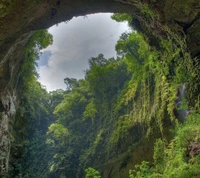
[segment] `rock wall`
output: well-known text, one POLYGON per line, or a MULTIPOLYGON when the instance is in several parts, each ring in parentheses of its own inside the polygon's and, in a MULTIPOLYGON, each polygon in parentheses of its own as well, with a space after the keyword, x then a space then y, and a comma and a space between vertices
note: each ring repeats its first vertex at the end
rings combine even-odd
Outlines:
POLYGON ((0 98, 1 100, 0 107, 0 165, 1 175, 5 175, 8 169, 8 165, 10 150, 10 140, 9 127, 9 123, 13 118, 15 114, 16 110, 15 107, 16 97, 15 92, 7 90, 3 91, 5 92, 1 92, 0 98))
POLYGON ((12 136, 10 134, 10 129, 12 129, 12 124, 14 120, 15 115, 18 101, 17 98, 17 86, 18 80, 17 82, 19 72, 20 70, 20 66, 22 63, 22 56, 24 47, 32 33, 31 31, 29 34, 24 34, 21 38, 17 39, 15 43, 13 43, 9 50, 8 50, 6 54, 0 61, 0 177, 5 175, 8 170, 8 166, 10 150, 10 140, 12 136))

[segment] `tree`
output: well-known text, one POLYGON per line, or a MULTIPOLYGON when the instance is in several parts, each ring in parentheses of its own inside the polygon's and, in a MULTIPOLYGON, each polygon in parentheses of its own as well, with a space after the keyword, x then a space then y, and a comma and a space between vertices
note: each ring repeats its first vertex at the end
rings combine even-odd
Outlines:
POLYGON ((85 169, 86 177, 87 178, 101 178, 100 173, 96 170, 94 168, 88 167, 90 168, 85 169))
POLYGON ((38 75, 36 69, 36 60, 39 58, 40 50, 46 47, 52 43, 52 35, 46 30, 40 30, 35 33, 29 40, 24 51, 23 58, 23 63, 20 72, 19 76, 14 80, 13 85, 17 86, 20 101, 15 120, 13 124, 13 129, 12 134, 16 137, 12 143, 11 154, 12 166, 10 166, 9 177, 41 177, 41 175, 47 177, 48 171, 48 163, 46 160, 50 159, 51 155, 52 154, 46 155, 52 149, 45 144, 45 135, 52 118, 51 107, 49 104, 50 97, 46 90, 45 90, 37 80, 38 75), (44 171, 46 173, 41 173, 44 171))
POLYGON ((70 90, 78 84, 78 83, 77 79, 73 78, 69 78, 67 76, 64 80, 64 82, 67 86, 67 90, 70 90))
POLYGON ((111 18, 116 21, 119 22, 129 22, 130 23, 132 19, 132 17, 131 16, 127 14, 116 13, 112 15, 111 18))
POLYGON ((90 65, 90 69, 86 71, 86 80, 89 82, 90 86, 96 97, 98 97, 102 99, 109 99, 119 92, 123 87, 124 82, 130 78, 128 77, 130 77, 128 73, 126 64, 119 58, 117 59, 112 58, 108 59, 105 59, 102 55, 98 55, 96 58, 92 57, 89 61, 89 63, 91 63, 90 61, 106 61, 101 65, 92 63, 93 65, 90 65))
POLYGON ((89 65, 90 67, 97 66, 103 66, 107 64, 108 63, 107 59, 105 59, 103 54, 100 54, 96 57, 91 57, 89 60, 89 65))

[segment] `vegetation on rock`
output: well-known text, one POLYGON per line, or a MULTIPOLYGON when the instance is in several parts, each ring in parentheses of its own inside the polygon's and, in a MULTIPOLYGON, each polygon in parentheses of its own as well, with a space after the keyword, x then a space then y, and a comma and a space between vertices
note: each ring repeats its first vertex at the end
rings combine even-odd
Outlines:
MULTIPOLYGON (((89 69, 85 71, 85 79, 78 80, 70 78, 63 79, 67 86, 66 91, 57 90, 48 94, 36 80, 35 59, 38 58, 39 50, 52 43, 52 37, 45 31, 39 31, 30 40, 24 53, 24 62, 19 78, 21 103, 15 120, 13 135, 16 135, 12 143, 10 172, 8 177, 36 178, 40 177, 61 178, 68 177, 72 178, 79 177, 97 178, 104 177, 128 177, 132 178, 147 177, 200 177, 199 166, 200 138, 199 127, 199 80, 198 59, 192 59, 185 46, 184 39, 174 34, 164 40, 160 40, 158 49, 149 45, 147 37, 135 31, 122 34, 116 45, 117 58, 105 59, 102 53, 89 59, 89 69), (187 87, 187 96, 180 105, 191 111, 184 123, 180 125, 178 114, 180 109, 186 109, 177 107, 178 88, 185 82, 187 87), (138 154, 143 151, 144 147, 148 148, 149 152, 138 154), (128 168, 135 166, 135 169, 128 172, 128 168), (110 172, 107 167, 111 165, 110 172), (199 149, 195 151, 194 147, 199 149)), ((127 20, 131 23, 131 16, 116 14, 111 18, 121 21, 127 20)), ((153 16, 148 7, 144 7, 143 14, 153 16)))

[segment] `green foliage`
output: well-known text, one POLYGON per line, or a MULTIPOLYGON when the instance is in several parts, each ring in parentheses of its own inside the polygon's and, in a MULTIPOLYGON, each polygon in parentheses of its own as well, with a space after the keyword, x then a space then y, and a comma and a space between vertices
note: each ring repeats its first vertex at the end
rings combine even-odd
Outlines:
POLYGON ((149 163, 145 161, 143 161, 140 165, 136 165, 135 168, 139 170, 135 173, 137 174, 135 175, 132 174, 132 170, 129 171, 129 178, 142 178, 142 177, 146 178, 150 178, 151 172, 149 165, 148 165, 149 163))
POLYGON ((64 99, 61 104, 58 105, 55 109, 54 114, 58 115, 61 119, 62 120, 66 119, 68 122, 78 119, 76 118, 82 118, 83 113, 87 104, 88 104, 88 100, 90 93, 86 91, 88 91, 88 86, 86 82, 81 80, 79 80, 77 86, 76 86, 70 90, 65 94, 64 99))
MULTIPOLYGON (((81 174, 81 169, 90 166, 92 162, 97 162, 101 160, 103 155, 109 159, 110 155, 116 155, 128 149, 125 145, 129 145, 129 140, 137 142, 145 133, 152 134, 153 130, 159 130, 162 135, 164 131, 163 123, 167 120, 175 120, 174 112, 178 88, 184 81, 183 75, 187 69, 180 66, 180 58, 183 58, 180 54, 184 49, 173 43, 175 39, 170 39, 166 41, 162 41, 160 46, 161 52, 151 48, 146 40, 138 33, 134 32, 129 34, 123 33, 115 47, 119 58, 105 59, 102 54, 89 59, 90 68, 86 72, 85 80, 76 81, 66 78, 66 83, 72 83, 65 94, 64 99, 55 109, 54 114, 59 118, 59 122, 73 134, 70 135, 73 140, 73 152, 69 146, 69 152, 65 154, 64 152, 58 154, 59 150, 66 150, 66 145, 71 145, 72 143, 70 139, 56 148, 56 158, 60 157, 58 161, 53 163, 54 167, 52 173, 55 173, 60 164, 62 166, 67 159, 73 159, 75 163, 80 165, 78 173, 70 172, 70 175, 81 174), (131 136, 129 132, 133 129, 138 130, 144 127, 143 133, 131 136), (107 148, 102 150, 102 144, 107 148)), ((158 140, 155 146, 154 161, 155 169, 159 170, 155 175, 159 176, 164 171, 163 167, 166 154, 164 151, 166 149, 164 141, 158 140)), ((137 176, 151 176, 153 170, 144 161, 137 176)), ((68 170, 73 169, 72 163, 65 163, 68 170)), ((185 58, 187 61, 187 53, 185 58)))
POLYGON ((57 139, 61 137, 63 137, 69 134, 68 129, 63 126, 62 124, 58 123, 54 123, 50 125, 48 130, 47 135, 53 134, 53 138, 54 137, 57 139))
POLYGON ((49 92, 49 96, 50 100, 49 99, 50 108, 52 109, 51 112, 52 114, 53 112, 54 111, 56 106, 61 103, 64 98, 64 95, 65 91, 61 89, 57 89, 57 90, 49 92))
MULTIPOLYGON (((130 145, 134 148, 137 143, 153 135, 154 139, 160 136, 155 143, 152 164, 144 161, 129 172, 129 178, 150 177, 171 177, 199 177, 199 155, 192 156, 191 149, 188 154, 188 147, 198 143, 200 138, 199 127, 199 116, 198 111, 200 99, 194 97, 198 90, 198 70, 194 70, 197 65, 197 61, 192 62, 184 44, 176 35, 172 35, 169 39, 161 41, 159 51, 149 45, 147 39, 137 32, 127 33, 122 34, 116 45, 117 58, 106 59, 102 54, 89 59, 89 69, 85 71, 85 79, 79 80, 66 77, 64 81, 68 87, 66 91, 58 90, 48 94, 36 80, 35 60, 39 55, 39 50, 52 43, 52 37, 45 31, 38 31, 30 40, 24 53, 24 61, 19 78, 12 83, 19 84, 21 102, 15 125, 17 131, 23 125, 25 129, 21 129, 16 144, 11 154, 15 162, 10 177, 43 177, 83 177, 85 172, 87 178, 100 177, 100 173, 89 166, 102 166, 109 160, 119 156, 126 152, 131 152, 130 145), (182 107, 191 108, 191 112, 183 126, 176 121, 174 110, 178 110, 176 105, 178 88, 187 81, 189 103, 185 98, 182 107), (172 124, 177 123, 174 140, 169 141, 170 137, 165 133, 172 124), (191 98, 195 100, 195 102, 191 102, 191 98)), ((116 14, 112 17, 118 21, 131 20, 129 16, 116 14)), ((152 13, 148 7, 144 6, 142 12, 147 16, 153 17, 152 13)), ((124 169, 129 162, 130 156, 124 158, 120 167, 124 169)))
POLYGON ((141 10, 141 12, 145 15, 149 17, 153 17, 152 18, 156 15, 155 14, 152 10, 152 9, 149 8, 148 4, 144 4, 141 10))
MULTIPOLYGON (((76 149, 62 158, 61 164, 67 159, 77 156, 75 162, 81 166, 78 175, 81 175, 81 169, 87 167, 100 161, 105 158, 109 159, 111 155, 116 155, 126 150, 126 145, 130 144, 129 140, 133 143, 137 142, 145 134, 151 134, 155 130, 165 137, 163 124, 168 120, 175 120, 174 109, 177 109, 175 103, 176 103, 178 87, 185 82, 184 79, 188 80, 190 76, 188 74, 185 79, 183 76, 187 68, 180 65, 180 61, 184 47, 181 48, 177 45, 173 43, 175 39, 163 40, 160 46, 162 51, 157 51, 151 48, 146 40, 138 33, 134 32, 129 34, 123 33, 115 47, 119 58, 105 59, 102 54, 89 60, 90 69, 86 70, 86 76, 85 80, 79 81, 72 87, 68 90, 62 103, 57 106, 54 113, 58 116, 63 125, 69 129, 73 136, 71 137, 76 141, 72 147, 76 149), (143 133, 130 136, 130 132, 134 127, 134 130, 144 128, 143 133), (87 128, 87 132, 83 134, 84 128, 87 128), (102 145, 107 146, 102 151, 102 145), (78 149, 81 143, 82 148, 78 149), (79 151, 78 157, 77 150, 79 151)), ((155 145, 155 149, 153 167, 145 161, 140 166, 136 166, 135 173, 131 172, 129 176, 144 177, 162 177, 163 172, 168 171, 172 173, 172 169, 177 165, 181 170, 185 168, 186 165, 182 156, 184 149, 179 150, 175 160, 172 165, 169 170, 165 169, 167 160, 170 154, 175 155, 169 152, 175 148, 176 142, 172 141, 168 150, 166 143, 159 139, 155 145), (182 165, 182 169, 178 166, 182 165)), ((188 53, 184 54, 184 65, 188 60, 188 53)), ((62 146, 58 149, 65 150, 62 146)), ((73 165, 68 165, 72 169, 73 165)))
POLYGON ((51 115, 50 111, 50 107, 48 104, 49 99, 48 94, 41 86, 36 80, 32 85, 28 87, 28 90, 24 90, 23 96, 21 99, 20 107, 17 112, 16 119, 13 125, 14 132, 12 133, 15 139, 13 140, 11 152, 12 163, 10 167, 10 172, 9 176, 12 177, 17 177, 17 176, 26 178, 31 177, 40 177, 43 170, 46 170, 46 173, 44 175, 48 173, 48 164, 40 161, 43 160, 50 159, 51 155, 46 153, 50 153, 51 148, 45 144, 46 140, 45 135, 48 128, 49 123, 54 119, 51 115))
POLYGON ((173 140, 169 144, 166 148, 165 144, 160 138, 156 141, 154 149, 154 166, 149 167, 147 162, 141 162, 143 163, 135 168, 139 168, 139 172, 137 169, 130 172, 130 177, 134 178, 138 176, 149 177, 161 177, 165 178, 165 177, 187 178, 192 177, 196 178, 200 176, 199 165, 200 161, 199 160, 200 156, 199 153, 194 156, 191 152, 195 150, 190 150, 193 144, 197 144, 196 147, 200 145, 199 141, 200 139, 200 131, 199 133, 200 119, 199 121, 200 116, 199 114, 193 113, 187 117, 186 121, 183 125, 179 125, 177 129, 177 134, 173 140))
POLYGON ((86 177, 87 178, 101 178, 100 173, 96 170, 94 168, 88 167, 90 168, 85 169, 86 177))
POLYGON ((154 163, 156 170, 160 171, 159 172, 159 173, 163 171, 164 167, 163 163, 165 155, 166 144, 163 140, 159 139, 157 139, 155 143, 154 150, 154 156, 153 154, 154 163))
MULTIPOLYGON (((131 127, 138 122, 149 126, 148 134, 151 132, 151 128, 150 123, 155 121, 160 129, 161 133, 163 133, 163 122, 170 117, 172 121, 176 119, 174 114, 174 110, 177 109, 175 103, 176 103, 178 87, 182 84, 191 79, 190 72, 186 66, 191 65, 191 61, 187 52, 185 52, 185 47, 177 36, 174 36, 174 39, 163 40, 161 43, 161 50, 157 51, 153 49, 149 46, 147 41, 138 33, 133 32, 129 34, 122 34, 119 41, 116 45, 116 50, 119 56, 122 56, 132 76, 130 81, 129 81, 127 89, 118 105, 119 110, 124 107, 130 108, 126 111, 127 113, 122 118, 127 118, 123 120, 120 120, 118 126, 124 128, 122 129, 118 128, 118 130, 123 130, 126 132, 131 127), (182 45, 181 48, 178 46, 182 45), (184 57, 181 56, 184 54, 184 57)), ((113 137, 117 137, 113 135, 113 137)))
POLYGON ((23 63, 21 68, 20 71, 19 77, 13 81, 14 84, 20 86, 20 90, 22 94, 23 92, 23 90, 28 90, 27 87, 32 85, 30 84, 35 81, 38 75, 35 66, 36 68, 37 64, 36 60, 39 58, 40 50, 47 47, 48 45, 52 44, 53 40, 52 35, 47 32, 49 31, 45 30, 39 30, 31 37, 24 51, 23 58, 23 63))
POLYGON ((89 61, 90 67, 90 69, 86 71, 86 79, 89 82, 91 90, 94 92, 95 96, 106 100, 113 98, 113 97, 116 93, 120 91, 123 86, 124 82, 125 81, 129 79, 129 75, 127 71, 127 67, 122 60, 118 59, 110 58, 111 59, 106 59, 100 54, 99 56, 95 58, 91 58, 89 61))
POLYGON ((76 84, 77 86, 77 79, 73 78, 66 78, 65 77, 64 82, 67 86, 67 90, 68 90, 72 89, 76 84))
MULTIPOLYGON (((69 132, 74 134, 70 134, 70 139, 73 140, 73 148, 74 150, 65 155, 65 158, 72 159, 76 162, 82 166, 78 170, 83 170, 95 155, 97 150, 101 150, 101 145, 104 140, 107 128, 110 127, 110 123, 115 117, 113 113, 114 107, 116 103, 118 95, 122 89, 124 85, 125 81, 129 79, 129 75, 127 71, 127 68, 123 61, 119 59, 105 59, 103 55, 101 54, 94 58, 94 57, 89 60, 90 68, 86 72, 86 79, 77 81, 76 84, 69 88, 66 93, 62 102, 55 109, 54 114, 56 114, 59 119, 59 122, 68 128, 69 132)), ((58 150, 66 150, 65 145, 72 144, 69 139, 65 144, 59 146, 58 150)), ((67 163, 66 166, 73 167, 72 163, 67 163)), ((76 172, 72 172, 73 175, 77 174, 76 172)), ((103 150, 104 153, 107 150, 103 150)), ((64 160, 60 162, 62 163, 64 160)))
POLYGON ((92 99, 87 105, 83 114, 83 118, 84 120, 88 118, 91 118, 93 122, 93 118, 94 119, 97 112, 97 110, 94 103, 94 99, 92 99))
POLYGON ((132 19, 132 17, 131 16, 127 14, 116 13, 112 15, 111 18, 116 21, 119 22, 125 22, 123 21, 127 22, 128 21, 130 23, 132 19))
POLYGON ((39 55, 39 51, 47 46, 52 43, 52 35, 48 34, 47 30, 43 30, 35 33, 30 39, 28 43, 24 52, 23 59, 23 64, 20 73, 19 77, 14 82, 15 85, 18 85, 18 90, 20 101, 19 106, 13 126, 12 136, 14 135, 11 152, 11 157, 12 163, 10 167, 9 177, 21 177, 25 178, 32 177, 41 177, 41 175, 47 177, 48 171, 48 163, 42 162, 40 160, 48 160, 51 156, 51 154, 46 154, 50 152, 51 148, 45 144, 45 135, 48 128, 49 124, 54 118, 51 113, 52 108, 49 104, 49 100, 50 98, 47 92, 36 79, 37 79, 37 73, 35 67, 36 63, 35 61, 39 55))

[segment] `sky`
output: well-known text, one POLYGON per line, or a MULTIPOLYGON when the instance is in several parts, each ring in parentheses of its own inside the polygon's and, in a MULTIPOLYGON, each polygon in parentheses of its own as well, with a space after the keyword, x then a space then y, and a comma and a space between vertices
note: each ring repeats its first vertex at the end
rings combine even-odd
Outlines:
POLYGON ((116 57, 115 46, 116 43, 122 33, 130 30, 127 23, 119 23, 115 21, 110 18, 111 14, 95 14, 86 16, 74 18, 70 21, 66 23, 61 23, 56 26, 51 27, 48 31, 53 35, 53 44, 42 51, 42 53, 38 62, 38 66, 37 70, 40 76, 39 80, 42 85, 46 87, 47 91, 52 91, 58 89, 66 89, 66 85, 64 83, 64 79, 66 77, 79 79, 84 78, 84 72, 82 72, 88 68, 88 60, 89 58, 98 56, 101 52, 104 56, 106 58, 116 57))

